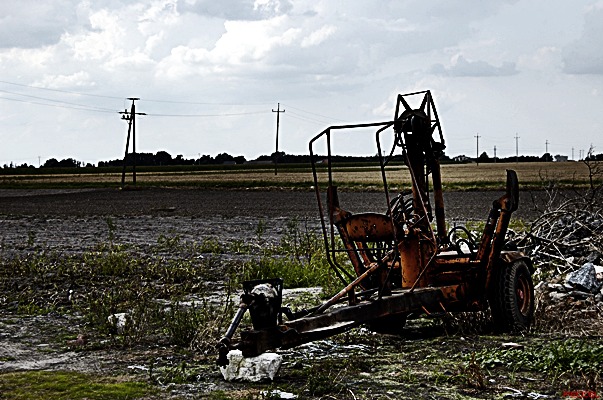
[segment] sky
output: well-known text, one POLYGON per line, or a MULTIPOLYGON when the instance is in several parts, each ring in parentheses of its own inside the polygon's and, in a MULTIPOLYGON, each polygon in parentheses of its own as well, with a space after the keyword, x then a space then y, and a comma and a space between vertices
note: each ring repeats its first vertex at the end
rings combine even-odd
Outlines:
MULTIPOLYGON (((250 159, 276 151, 276 110, 280 110, 279 150, 291 154, 308 154, 308 141, 328 126, 392 120, 397 95, 430 89, 437 108, 449 156, 486 154, 499 156, 560 154, 576 160, 592 146, 595 153, 603 153, 603 1, 573 0, 426 1, 410 0, 157 0, 153 1, 117 0, 3 0, 0 5, 0 164, 37 165, 50 158, 72 158, 87 163, 123 158, 128 127, 118 111, 130 110, 130 97, 136 97, 136 111, 147 114, 136 117, 136 151, 145 152, 165 151, 188 158, 225 153, 250 159)), ((335 154, 375 155, 374 131, 342 132, 333 138, 335 154)))

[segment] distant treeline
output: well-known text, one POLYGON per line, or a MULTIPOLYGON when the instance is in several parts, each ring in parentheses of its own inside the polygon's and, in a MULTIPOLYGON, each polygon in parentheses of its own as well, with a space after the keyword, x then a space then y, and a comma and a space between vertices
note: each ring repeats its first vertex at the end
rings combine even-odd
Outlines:
MULTIPOLYGON (((269 155, 263 155, 253 160, 248 160, 243 156, 233 156, 227 153, 221 153, 213 157, 209 155, 203 155, 195 159, 187 159, 180 155, 174 157, 164 150, 156 153, 136 153, 135 162, 136 166, 167 166, 190 165, 214 165, 237 164, 271 164, 276 161, 280 164, 307 164, 311 162, 310 155, 295 155, 282 152, 276 152, 269 155)), ((567 160, 567 157, 554 156, 546 152, 542 157, 534 156, 491 157, 484 151, 477 159, 462 155, 450 158, 446 154, 440 157, 440 163, 466 163, 477 162, 482 163, 505 162, 534 162, 567 160)), ((45 161, 41 168, 69 168, 86 167, 91 168, 96 166, 89 163, 85 164, 72 158, 60 160, 52 158, 45 161)), ((344 156, 332 155, 332 161, 338 163, 378 163, 378 156, 344 156)), ((97 167, 120 167, 124 165, 124 159, 117 159, 106 161, 100 161, 97 167)), ((11 163, 3 165, 3 169, 22 168, 35 168, 35 166, 26 164, 18 165, 11 163)), ((588 155, 585 161, 603 161, 603 154, 588 155)), ((130 166, 134 164, 134 154, 128 154, 125 165, 130 166)), ((403 158, 400 154, 392 157, 390 161, 402 164, 403 158)), ((327 156, 315 155, 317 160, 326 159, 327 156)))

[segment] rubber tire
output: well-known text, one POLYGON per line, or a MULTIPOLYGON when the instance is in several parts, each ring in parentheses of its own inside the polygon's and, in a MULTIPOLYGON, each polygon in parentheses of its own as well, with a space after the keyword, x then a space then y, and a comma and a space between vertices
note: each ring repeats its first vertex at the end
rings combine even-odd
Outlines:
POLYGON ((535 304, 534 303, 534 287, 530 271, 525 261, 518 260, 509 265, 505 265, 498 269, 494 275, 490 287, 489 300, 495 332, 519 333, 528 331, 533 320, 535 304))

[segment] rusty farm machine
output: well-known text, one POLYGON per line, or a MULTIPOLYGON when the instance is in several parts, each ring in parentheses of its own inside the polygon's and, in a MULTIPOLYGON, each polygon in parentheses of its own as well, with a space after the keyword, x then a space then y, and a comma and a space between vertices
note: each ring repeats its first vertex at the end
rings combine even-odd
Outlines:
POLYGON ((514 170, 507 170, 505 194, 493 202, 480 238, 475 238, 462 226, 447 229, 439 161, 445 147, 441 125, 430 91, 398 95, 394 118, 390 121, 350 125, 331 126, 314 137, 310 142, 314 182, 328 263, 341 282, 342 289, 319 306, 296 312, 282 306, 283 281, 279 278, 244 282, 240 305, 229 328, 218 344, 218 365, 227 365, 227 352, 237 348, 247 357, 255 356, 271 349, 292 347, 331 336, 366 323, 376 330, 383 328, 402 328, 409 314, 478 311, 490 309, 494 328, 499 331, 523 331, 529 328, 534 312, 533 266, 531 260, 506 241, 506 234, 511 216, 519 204, 518 178, 514 170), (385 213, 369 212, 351 213, 341 204, 333 176, 331 143, 335 132, 344 133, 359 128, 374 130, 384 192, 385 213), (396 151, 400 152, 406 168, 399 168, 410 175, 411 189, 407 195, 391 193, 386 168, 396 151), (240 331, 239 338, 234 336, 246 310, 250 312, 252 327, 240 331), (327 158, 316 156, 315 145, 326 141, 327 158), (384 137, 391 143, 391 151, 383 152, 384 137), (318 171, 318 161, 326 163, 326 173, 318 171), (410 103, 420 104, 417 108, 411 108, 410 103), (326 183, 318 181, 326 174, 326 183))

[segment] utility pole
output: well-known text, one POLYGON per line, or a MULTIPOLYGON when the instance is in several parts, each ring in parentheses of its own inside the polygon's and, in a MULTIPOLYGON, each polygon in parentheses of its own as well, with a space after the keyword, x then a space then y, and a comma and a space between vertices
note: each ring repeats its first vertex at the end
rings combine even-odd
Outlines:
POLYGON ((549 142, 547 139, 545 142, 545 154, 548 154, 548 148, 549 142))
POLYGON ((146 113, 136 113, 135 102, 137 100, 141 100, 138 98, 127 98, 133 102, 132 103, 130 112, 128 112, 126 108, 123 112, 119 112, 122 116, 122 120, 128 121, 128 131, 123 165, 121 186, 123 190, 125 187, 125 177, 127 161, 127 157, 129 149, 130 134, 132 133, 132 144, 133 166, 133 185, 136 186, 136 158, 135 135, 135 115, 146 115, 146 113))
POLYGON ((39 165, 39 169, 41 166, 41 156, 38 156, 39 165))
POLYGON ((277 171, 278 159, 279 155, 278 152, 279 134, 280 114, 285 112, 285 110, 280 110, 280 103, 277 103, 277 110, 272 109, 272 112, 276 112, 277 114, 276 138, 276 143, 275 160, 275 175, 277 175, 277 171))
POLYGON ((478 132, 476 136, 474 136, 476 139, 476 162, 479 167, 479 140, 480 136, 478 132))
POLYGON ((518 139, 520 138, 516 132, 515 138, 516 144, 516 163, 518 163, 518 139))
POLYGON ((494 150, 493 148, 494 154, 494 163, 498 162, 497 161, 497 149, 495 144, 494 146, 494 150))

